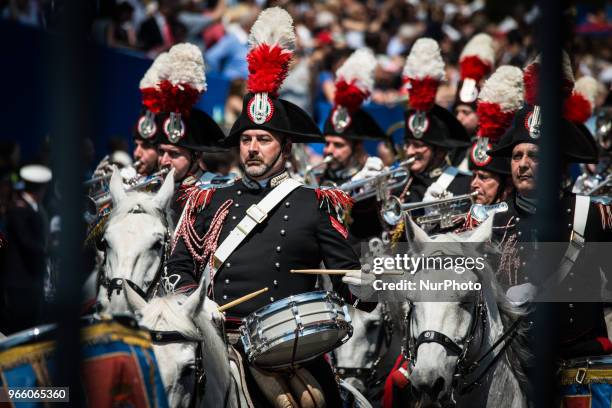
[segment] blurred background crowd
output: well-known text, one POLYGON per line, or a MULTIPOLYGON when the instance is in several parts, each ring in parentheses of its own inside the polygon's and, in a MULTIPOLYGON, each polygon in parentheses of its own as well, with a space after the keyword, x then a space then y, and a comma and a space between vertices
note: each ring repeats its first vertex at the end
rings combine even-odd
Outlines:
MULTIPOLYGON (((439 42, 446 64, 447 80, 438 90, 437 103, 452 110, 459 79, 458 57, 466 42, 476 33, 486 32, 495 38, 496 65, 509 64, 522 67, 534 54, 538 26, 535 22, 540 12, 535 1, 402 0, 254 1, 220 0, 88 0, 90 42, 141 58, 151 59, 175 44, 186 41, 198 45, 204 52, 207 74, 213 73, 230 82, 223 112, 212 116, 227 128, 233 123, 241 108, 247 74, 246 56, 248 48, 248 33, 258 14, 265 7, 278 5, 286 9, 294 18, 298 40, 297 58, 283 87, 281 97, 297 104, 309 112, 319 122, 326 116, 334 94, 334 71, 353 50, 368 46, 376 53, 379 63, 375 76, 375 89, 370 100, 373 104, 392 106, 398 101, 404 60, 415 40, 421 37, 431 37, 439 42)), ((565 47, 571 56, 577 76, 591 75, 603 84, 598 105, 605 103, 612 80, 612 5, 605 1, 579 2, 566 10, 566 23, 571 26, 573 35, 565 47)), ((38 29, 53 32, 62 14, 63 0, 0 0, 0 18, 38 29)), ((24 163, 20 154, 20 145, 28 140, 10 135, 1 135, 0 141, 0 221, 13 188, 19 187, 17 172, 24 163)), ((83 162, 92 171, 98 159, 121 149, 132 154, 130 128, 122 135, 108 138, 102 151, 94 151, 92 141, 86 138, 83 148, 83 162)), ((47 164, 52 140, 47 135, 35 156, 27 160, 47 164)))

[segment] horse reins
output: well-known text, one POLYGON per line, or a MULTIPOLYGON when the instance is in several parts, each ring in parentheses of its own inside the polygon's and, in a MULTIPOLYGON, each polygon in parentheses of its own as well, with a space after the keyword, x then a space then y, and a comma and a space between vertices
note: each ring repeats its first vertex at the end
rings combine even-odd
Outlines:
POLYGON ((504 352, 511 344, 518 334, 518 326, 523 321, 522 317, 517 318, 513 323, 484 353, 477 357, 483 344, 486 333, 487 308, 481 291, 478 291, 478 300, 474 302, 473 317, 469 330, 463 341, 465 346, 461 346, 444 334, 434 330, 426 330, 420 333, 416 340, 411 334, 411 321, 414 304, 409 302, 410 309, 404 317, 406 330, 405 346, 403 352, 405 357, 413 367, 416 362, 418 349, 421 344, 428 343, 436 343, 459 356, 457 361, 451 387, 453 394, 456 389, 459 395, 464 395, 481 385, 483 379, 502 356, 504 352), (461 379, 474 373, 491 353, 495 354, 476 378, 469 382, 460 383, 461 379), (472 346, 477 340, 479 343, 478 348, 473 350, 472 346), (503 345, 496 354, 494 351, 503 341, 503 345), (480 337, 477 337, 479 324, 480 326, 480 337), (474 359, 470 364, 469 362, 474 354, 474 359))

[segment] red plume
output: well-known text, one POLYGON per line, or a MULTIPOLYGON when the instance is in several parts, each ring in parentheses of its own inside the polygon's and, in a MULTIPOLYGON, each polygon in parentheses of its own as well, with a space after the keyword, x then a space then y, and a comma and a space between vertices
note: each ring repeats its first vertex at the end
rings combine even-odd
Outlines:
POLYGON ((477 84, 486 75, 490 72, 492 68, 491 64, 489 64, 476 56, 467 56, 460 61, 460 74, 462 79, 469 78, 473 79, 477 84))
POLYGON ((171 112, 180 113, 185 116, 188 116, 192 108, 200 97, 201 92, 187 84, 173 85, 169 80, 163 80, 159 85, 162 97, 161 103, 164 112, 171 112))
POLYGON ((150 111, 155 114, 163 111, 163 95, 155 88, 152 87, 148 88, 144 88, 140 89, 142 96, 142 104, 150 111))
POLYGON ((415 79, 413 78, 409 79, 409 104, 413 109, 421 111, 427 111, 434 107, 435 98, 439 83, 439 81, 430 77, 426 77, 422 79, 415 79))
POLYGON ((364 100, 369 96, 369 93, 363 91, 355 85, 353 80, 350 84, 343 80, 336 81, 336 91, 334 99, 334 104, 337 106, 344 106, 349 112, 353 112, 359 109, 364 100))
POLYGON ((276 97, 281 86, 288 73, 289 65, 293 56, 293 52, 282 48, 276 45, 263 44, 253 49, 247 56, 249 75, 247 85, 249 92, 254 93, 258 93, 267 92, 271 97, 276 97))
POLYGON ((513 111, 503 112, 500 105, 496 103, 486 102, 480 101, 477 107, 477 111, 479 119, 479 137, 487 137, 492 143, 496 143, 510 126, 515 112, 513 111))
POLYGON ((581 94, 577 92, 573 92, 571 96, 564 101, 563 112, 564 117, 568 120, 574 123, 583 123, 588 120, 592 113, 591 105, 587 99, 581 94))

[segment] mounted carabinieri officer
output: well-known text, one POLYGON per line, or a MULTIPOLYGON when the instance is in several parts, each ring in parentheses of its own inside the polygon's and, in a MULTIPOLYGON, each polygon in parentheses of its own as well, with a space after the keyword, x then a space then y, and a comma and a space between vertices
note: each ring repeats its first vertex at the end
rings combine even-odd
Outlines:
MULTIPOLYGON (((612 228, 612 213, 609 205, 599 203, 591 197, 572 194, 569 190, 560 188, 560 204, 563 211, 563 219, 559 220, 565 231, 555 242, 569 242, 559 262, 559 266, 553 277, 542 276, 533 268, 527 268, 529 263, 536 262, 538 256, 551 256, 550 252, 545 254, 539 241, 536 220, 538 208, 535 198, 541 117, 536 94, 539 62, 537 59, 524 70, 526 104, 516 114, 511 128, 494 148, 486 153, 493 157, 506 157, 510 159, 512 178, 516 192, 508 201, 508 211, 495 214, 494 223, 498 237, 502 244, 502 256, 497 278, 507 291, 507 295, 516 302, 526 302, 549 287, 550 278, 558 283, 557 292, 565 298, 575 298, 576 301, 557 303, 560 326, 558 336, 563 357, 606 354, 612 352, 612 344, 608 338, 600 292, 603 286, 600 273, 600 268, 607 274, 611 272, 610 257, 606 261, 597 248, 589 247, 586 243, 609 242, 612 228)), ((566 118, 561 118, 559 141, 565 163, 593 163, 597 161, 597 150, 593 141, 566 118)), ((565 53, 563 92, 566 99, 572 93, 573 77, 568 57, 565 53)))
MULTIPOLYGON (((241 319, 262 307, 283 299, 315 290, 317 279, 315 275, 291 274, 290 269, 319 268, 321 261, 327 268, 360 270, 359 260, 348 240, 349 233, 344 218, 351 205, 351 198, 339 190, 310 188, 289 177, 285 165, 291 153, 292 143, 322 142, 320 131, 312 119, 299 107, 277 97, 293 56, 295 37, 292 18, 281 8, 270 8, 262 12, 253 26, 249 40, 251 49, 247 57, 249 67, 248 92, 244 99, 242 112, 223 144, 237 148, 244 177, 228 186, 192 190, 186 201, 181 223, 177 227, 175 247, 167 265, 169 290, 191 292, 200 284, 204 285, 211 300, 223 306, 259 289, 268 288, 266 293, 232 307, 226 313, 225 323, 235 350, 233 359, 246 361, 244 347, 236 341, 241 319)), ((241 367, 253 405, 257 407, 272 406, 269 383, 281 390, 290 377, 274 376, 245 364, 237 364, 241 367)), ((330 407, 341 406, 338 388, 330 366, 321 356, 299 365, 318 380, 313 386, 330 407)), ((332 279, 336 291, 348 301, 353 302, 349 288, 337 279, 332 279)), ((292 399, 284 393, 280 398, 292 399)))
POLYGON ((159 169, 175 168, 175 194, 172 205, 175 223, 181 215, 184 191, 197 184, 210 182, 216 175, 205 171, 201 157, 205 153, 227 152, 219 143, 224 137, 222 130, 208 114, 194 106, 207 88, 202 54, 198 46, 186 43, 174 45, 169 51, 158 56, 141 81, 140 88, 143 98, 143 109, 137 124, 137 131, 142 138, 157 146, 159 169))
POLYGON ((422 38, 415 42, 406 61, 403 74, 409 96, 409 109, 405 113, 405 141, 404 150, 407 156, 416 160, 410 165, 411 179, 400 197, 405 202, 418 202, 428 198, 433 199, 450 197, 456 194, 466 194, 469 189, 469 176, 450 165, 448 154, 454 149, 468 147, 470 142, 464 127, 449 111, 435 104, 435 97, 439 84, 444 78, 444 64, 437 41, 429 38, 422 38))

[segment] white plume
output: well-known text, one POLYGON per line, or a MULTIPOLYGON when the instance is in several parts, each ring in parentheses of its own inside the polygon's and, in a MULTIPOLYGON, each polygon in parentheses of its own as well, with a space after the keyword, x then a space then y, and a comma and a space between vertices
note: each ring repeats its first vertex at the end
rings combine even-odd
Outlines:
POLYGON ((445 66, 441 56, 439 45, 436 41, 430 38, 421 38, 415 42, 406 61, 403 72, 404 77, 416 79, 423 79, 427 76, 440 81, 445 78, 444 68, 445 66))
POLYGON ((295 50, 296 37, 292 18, 288 12, 278 7, 268 8, 261 12, 252 27, 249 37, 249 42, 251 49, 263 44, 273 45, 277 43, 282 49, 295 50))
POLYGON ((595 106, 595 102, 598 92, 600 85, 597 80, 590 76, 583 76, 575 82, 574 91, 584 96, 588 100, 590 104, 592 110, 595 106))
POLYGON ((472 38, 465 46, 462 51, 460 55, 460 61, 464 58, 470 56, 476 56, 485 62, 493 66, 495 57, 494 56, 493 40, 491 36, 487 34, 483 33, 479 33, 472 38))
POLYGON ((167 51, 157 56, 151 66, 146 72, 140 82, 140 89, 157 87, 162 78, 167 77, 169 60, 169 57, 167 51))
POLYGON ((498 68, 486 81, 479 95, 479 101, 493 103, 500 105, 502 111, 506 112, 518 110, 522 106, 524 98, 523 81, 523 71, 518 67, 503 65, 498 68))
POLYGON ((376 58, 370 49, 365 48, 354 51, 336 72, 337 80, 343 79, 349 83, 354 81, 355 85, 366 93, 370 93, 372 91, 374 84, 374 74, 377 64, 376 58))
POLYGON ((199 91, 202 92, 206 90, 206 83, 204 69, 204 63, 202 53, 198 47, 192 44, 186 43, 182 43, 174 46, 168 51, 169 59, 169 69, 167 78, 173 85, 188 84, 199 91))

